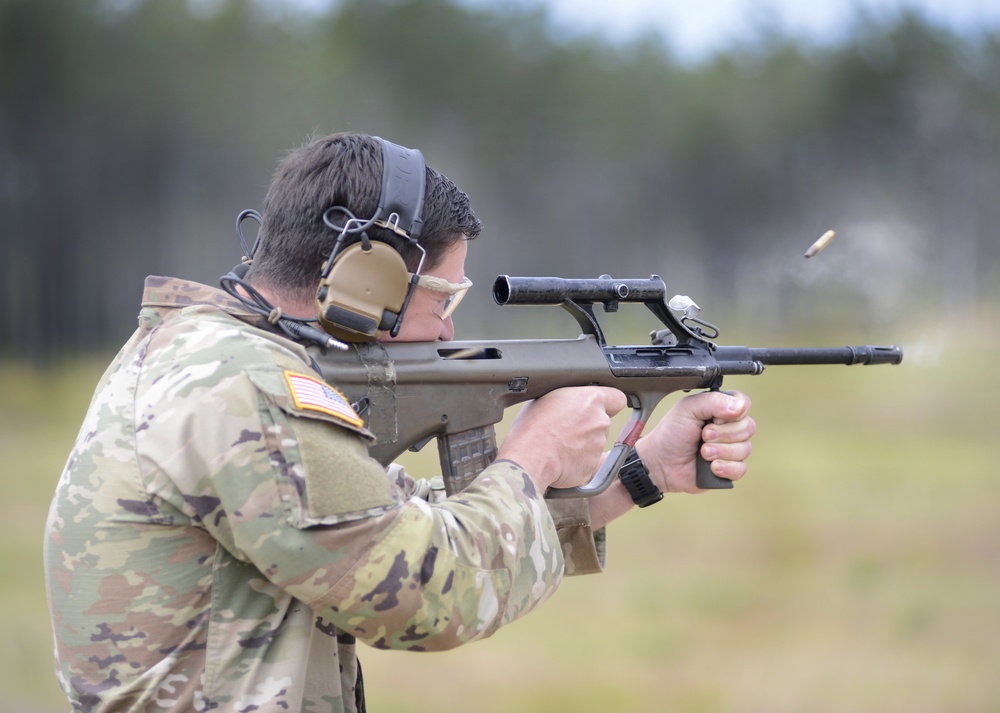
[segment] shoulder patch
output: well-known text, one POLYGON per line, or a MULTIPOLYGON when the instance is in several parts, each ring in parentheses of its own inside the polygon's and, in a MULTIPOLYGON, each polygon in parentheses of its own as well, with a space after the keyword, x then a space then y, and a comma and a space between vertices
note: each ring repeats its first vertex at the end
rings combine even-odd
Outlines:
POLYGON ((284 375, 296 408, 305 411, 314 411, 326 414, 351 425, 355 427, 363 427, 363 421, 343 395, 323 381, 310 375, 285 370, 284 375))

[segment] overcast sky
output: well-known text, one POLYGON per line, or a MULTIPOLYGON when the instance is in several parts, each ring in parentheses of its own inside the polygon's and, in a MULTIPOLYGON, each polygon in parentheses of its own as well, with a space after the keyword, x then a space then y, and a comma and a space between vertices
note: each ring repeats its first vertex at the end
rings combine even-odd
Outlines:
POLYGON ((754 23, 769 14, 791 33, 819 41, 835 41, 858 6, 877 14, 896 12, 903 7, 916 8, 928 18, 961 32, 976 32, 985 27, 1000 29, 1000 0, 461 0, 467 4, 478 6, 512 4, 527 6, 546 6, 558 25, 587 32, 598 32, 612 39, 626 39, 652 28, 662 31, 678 54, 684 58, 697 59, 735 40, 752 36, 754 23))
MULTIPOLYGON (((1000 0, 456 0, 470 6, 487 7, 517 6, 546 8, 555 24, 571 32, 598 33, 612 40, 629 39, 652 29, 663 33, 678 56, 684 59, 696 60, 736 41, 753 37, 755 25, 769 16, 792 35, 823 43, 841 39, 858 7, 878 16, 896 13, 902 8, 916 9, 933 22, 963 33, 976 33, 986 29, 1000 32, 1000 0)), ((337 4, 338 0, 259 0, 274 7, 295 6, 324 11, 337 4)), ((194 5, 212 6, 220 0, 188 0, 194 5)))

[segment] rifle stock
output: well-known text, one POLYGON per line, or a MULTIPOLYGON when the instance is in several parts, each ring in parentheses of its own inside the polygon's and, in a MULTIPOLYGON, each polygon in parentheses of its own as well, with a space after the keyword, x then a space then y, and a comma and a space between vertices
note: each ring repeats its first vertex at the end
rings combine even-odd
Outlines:
MULTIPOLYGON (((369 453, 386 466, 406 450, 420 448, 431 438, 437 438, 442 471, 449 496, 463 489, 495 458, 497 448, 494 428, 508 407, 536 398, 560 387, 596 385, 616 387, 627 395, 633 413, 600 470, 589 483, 581 487, 549 490, 549 498, 592 496, 608 488, 659 402, 671 392, 721 388, 723 376, 761 374, 767 365, 816 364, 899 364, 903 358, 901 347, 761 348, 716 345, 710 340, 719 334, 717 328, 695 317, 689 304, 683 317, 667 306, 664 283, 654 275, 648 280, 530 278, 498 277, 493 290, 497 304, 559 304, 572 314, 585 332, 575 339, 496 340, 427 343, 377 342, 352 344, 350 350, 314 354, 324 377, 358 407, 377 440, 369 453), (608 346, 593 309, 596 303, 613 312, 620 302, 641 302, 667 327, 655 332, 652 345, 608 346)), ((699 483, 700 487, 732 487, 732 481, 718 479, 722 484, 699 483)))

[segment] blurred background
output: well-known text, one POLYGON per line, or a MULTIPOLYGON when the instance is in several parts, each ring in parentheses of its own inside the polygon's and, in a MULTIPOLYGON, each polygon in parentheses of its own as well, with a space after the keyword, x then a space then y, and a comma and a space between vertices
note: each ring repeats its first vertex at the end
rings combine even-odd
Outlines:
MULTIPOLYGON (((373 711, 515 710, 856 711, 1000 711, 1000 487, 991 448, 998 392, 991 368, 1000 342, 1000 4, 978 2, 722 2, 533 0, 0 0, 0 300, 0 449, 4 464, 0 505, 0 713, 45 713, 67 709, 54 679, 41 564, 41 538, 48 501, 102 368, 133 329, 144 275, 163 273, 213 284, 241 258, 233 224, 240 209, 257 208, 282 153, 331 130, 362 130, 414 148, 467 191, 487 228, 471 249, 467 273, 477 286, 456 316, 461 337, 575 336, 576 324, 559 310, 496 307, 487 294, 496 274, 665 278, 670 293, 689 294, 722 331, 721 342, 765 346, 900 343, 907 357, 899 368, 779 368, 729 384, 752 394, 759 430, 749 478, 731 492, 674 498, 612 526, 609 572, 567 582, 550 604, 487 641, 441 656, 363 651, 373 711), (838 232, 829 249, 807 261, 801 254, 829 228, 838 232)), ((603 318, 612 341, 642 343, 653 317, 624 310, 603 318)), ((434 469, 433 454, 413 455, 414 470, 434 469)))

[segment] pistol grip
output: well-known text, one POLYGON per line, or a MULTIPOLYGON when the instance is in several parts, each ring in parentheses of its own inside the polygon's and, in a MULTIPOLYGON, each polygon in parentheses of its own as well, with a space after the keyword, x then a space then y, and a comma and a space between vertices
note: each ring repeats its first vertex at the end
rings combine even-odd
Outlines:
POLYGON ((583 486, 568 488, 550 488, 545 495, 549 498, 589 497, 600 494, 612 484, 635 443, 640 436, 650 415, 655 408, 658 398, 636 397, 637 406, 633 411, 632 416, 619 435, 615 443, 591 481, 583 486))

